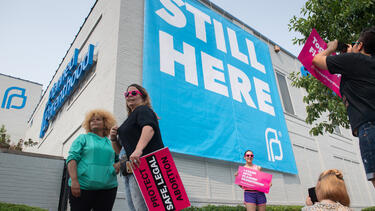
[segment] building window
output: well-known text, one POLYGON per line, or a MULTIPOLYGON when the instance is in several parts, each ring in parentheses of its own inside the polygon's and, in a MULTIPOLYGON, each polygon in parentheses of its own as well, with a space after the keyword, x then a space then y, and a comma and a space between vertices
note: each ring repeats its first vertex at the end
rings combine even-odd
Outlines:
POLYGON ((282 74, 278 72, 276 72, 277 79, 282 100, 284 108, 284 109, 287 113, 294 114, 294 111, 291 99, 288 88, 285 76, 282 74))

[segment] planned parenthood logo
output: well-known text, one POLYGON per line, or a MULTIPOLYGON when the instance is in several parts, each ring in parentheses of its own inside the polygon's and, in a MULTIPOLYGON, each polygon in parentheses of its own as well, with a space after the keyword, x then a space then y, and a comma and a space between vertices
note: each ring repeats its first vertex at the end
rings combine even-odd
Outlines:
POLYGON ((275 129, 269 128, 267 128, 265 134, 266 144, 267 146, 268 160, 274 162, 277 160, 281 161, 283 159, 283 155, 282 146, 280 140, 278 139, 278 135, 275 129), (276 155, 273 146, 275 145, 278 147, 279 153, 280 154, 276 155))
POLYGON ((21 109, 25 107, 27 99, 27 98, 26 94, 25 96, 26 90, 23 88, 13 86, 11 87, 10 87, 5 91, 1 106, 1 108, 6 109, 21 109), (19 100, 21 100, 20 102, 19 104, 19 100), (17 102, 17 106, 16 104, 15 102, 17 102))

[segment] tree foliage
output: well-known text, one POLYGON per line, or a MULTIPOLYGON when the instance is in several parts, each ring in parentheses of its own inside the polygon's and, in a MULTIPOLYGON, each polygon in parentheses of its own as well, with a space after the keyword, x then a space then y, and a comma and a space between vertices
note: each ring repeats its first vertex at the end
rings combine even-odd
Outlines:
MULTIPOLYGON (((301 17, 294 16, 290 19, 289 30, 300 32, 303 37, 293 39, 294 44, 303 45, 314 27, 326 42, 336 39, 342 42, 347 43, 357 40, 361 31, 375 24, 375 0, 308 0, 305 4, 300 13, 301 17)), ((307 104, 306 111, 308 115, 305 121, 314 126, 310 131, 311 134, 316 135, 323 134, 323 132, 333 133, 336 126, 341 126, 349 129, 349 123, 345 107, 340 98, 335 95, 324 85, 312 76, 307 76, 303 77, 298 73, 291 73, 289 78, 292 80, 292 85, 299 88, 304 88, 307 92, 307 96, 302 100, 307 104)))
POLYGON ((32 140, 33 139, 29 139, 26 141, 22 140, 24 139, 19 139, 19 140, 16 144, 12 144, 11 142, 10 135, 8 134, 4 124, 0 128, 0 145, 1 147, 19 151, 22 151, 24 147, 32 147, 37 145, 39 143, 32 140))
POLYGON ((7 131, 4 125, 2 125, 0 129, 0 145, 5 147, 9 147, 10 145, 10 137, 7 133, 7 131))

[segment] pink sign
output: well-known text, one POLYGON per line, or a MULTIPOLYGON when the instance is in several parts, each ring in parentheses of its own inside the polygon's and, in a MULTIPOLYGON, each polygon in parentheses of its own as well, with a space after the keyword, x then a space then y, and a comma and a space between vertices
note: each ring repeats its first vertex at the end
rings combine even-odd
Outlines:
POLYGON ((241 185, 244 189, 251 189, 260 191, 265 193, 269 193, 270 186, 272 178, 272 175, 270 174, 259 171, 242 166, 239 166, 238 170, 238 174, 235 179, 235 184, 241 185))
POLYGON ((316 78, 320 81, 326 86, 332 90, 341 98, 340 89, 340 84, 341 76, 335 74, 331 74, 328 70, 321 70, 316 67, 311 63, 315 55, 322 51, 323 51, 327 48, 327 44, 321 38, 315 29, 313 29, 305 44, 298 57, 299 60, 306 69, 316 78))
POLYGON ((186 193, 182 182, 170 152, 168 148, 165 148, 141 157, 140 160, 140 167, 133 169, 133 171, 147 206, 150 211, 180 210, 190 206, 190 202, 186 193))

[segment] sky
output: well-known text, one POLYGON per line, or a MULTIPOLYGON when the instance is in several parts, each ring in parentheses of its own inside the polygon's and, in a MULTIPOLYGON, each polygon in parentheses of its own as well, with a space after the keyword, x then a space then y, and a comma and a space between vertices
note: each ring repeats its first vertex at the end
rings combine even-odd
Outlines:
MULTIPOLYGON (((7 0, 0 0, 0 73, 42 84, 45 90, 56 71, 84 21, 95 2, 95 0, 7 0)), ((292 45, 292 38, 302 36, 294 32, 289 32, 288 27, 289 20, 295 15, 299 16, 301 7, 302 8, 307 0, 290 0, 286 1, 274 0, 210 0, 215 4, 246 24, 259 32, 297 57, 303 46, 292 45)))

